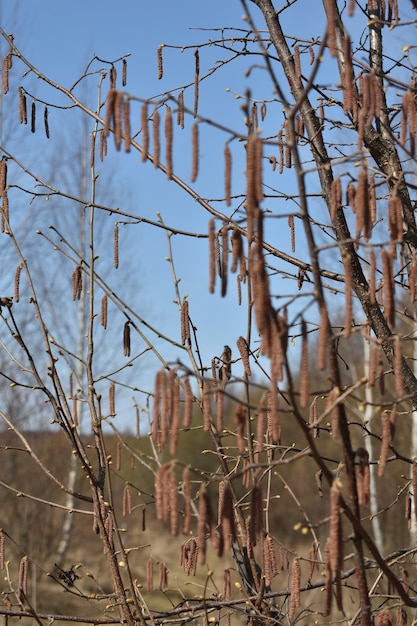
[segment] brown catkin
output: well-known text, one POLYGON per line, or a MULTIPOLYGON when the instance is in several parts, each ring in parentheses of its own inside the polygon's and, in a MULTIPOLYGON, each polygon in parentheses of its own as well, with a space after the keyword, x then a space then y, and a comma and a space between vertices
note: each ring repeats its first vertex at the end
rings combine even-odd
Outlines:
POLYGON ((102 297, 101 301, 100 320, 101 324, 105 330, 107 328, 107 324, 108 304, 108 299, 106 294, 105 293, 102 297))
POLYGON ((181 551, 180 564, 183 568, 186 575, 188 576, 190 575, 195 576, 197 567, 198 555, 198 546, 197 541, 193 538, 189 538, 181 547, 181 551))
POLYGON ((184 429, 189 429, 191 425, 192 418, 192 414, 193 396, 190 383, 188 376, 184 377, 184 389, 185 399, 184 401, 185 405, 184 407, 183 426, 184 429))
POLYGON ((283 129, 281 128, 278 133, 278 140, 279 160, 279 173, 282 174, 284 165, 284 154, 283 133, 283 129))
POLYGON ((110 67, 109 79, 110 85, 110 89, 114 89, 116 88, 117 76, 117 72, 116 68, 112 65, 111 69, 110 67))
POLYGON ((224 149, 225 175, 224 173, 225 197, 226 206, 231 206, 231 173, 232 161, 231 152, 229 147, 226 142, 224 149))
POLYGON ((332 572, 330 562, 330 539, 327 539, 325 546, 324 552, 325 570, 325 606, 324 613, 326 616, 330 614, 331 610, 333 596, 332 577, 332 572))
POLYGON ((241 233, 237 230, 233 230, 231 238, 232 254, 231 272, 236 274, 239 262, 242 267, 242 259, 244 258, 243 245, 243 239, 241 233))
POLYGON ((152 118, 153 126, 153 163, 155 168, 159 167, 160 159, 160 139, 159 132, 160 120, 160 116, 159 112, 157 108, 155 108, 153 114, 152 118))
POLYGON ((301 576, 300 565, 300 561, 297 556, 293 561, 292 565, 291 578, 290 600, 289 607, 289 619, 292 619, 294 617, 296 609, 301 606, 300 591, 300 584, 301 576))
POLYGON ((378 613, 375 620, 375 626, 392 626, 393 624, 393 620, 391 612, 388 608, 382 608, 378 613))
POLYGON ((123 336, 123 352, 124 356, 130 357, 131 353, 131 341, 130 322, 126 321, 124 325, 123 336))
POLYGON ((128 484, 126 484, 123 491, 122 516, 125 517, 130 516, 132 512, 132 505, 131 494, 130 489, 128 484))
POLYGON ((115 404, 115 386, 114 382, 111 382, 109 389, 109 415, 113 417, 114 416, 116 415, 115 404))
POLYGON ((21 272, 23 268, 23 264, 19 264, 17 268, 16 269, 14 280, 14 300, 15 302, 19 302, 20 289, 20 282, 21 272))
POLYGON ((288 217, 288 223, 290 230, 291 249, 294 254, 295 251, 295 233, 294 218, 293 214, 288 217))
POLYGON ((285 120, 285 167, 289 169, 291 168, 292 162, 292 148, 290 138, 291 137, 289 129, 289 124, 290 124, 289 120, 285 120))
POLYGON ((264 574, 265 578, 265 582, 266 586, 271 586, 272 578, 276 576, 278 572, 275 550, 273 540, 271 536, 266 536, 263 543, 264 574))
POLYGON ((251 491, 250 510, 249 537, 250 543, 252 547, 256 546, 258 537, 262 531, 263 523, 263 510, 262 487, 260 482, 256 482, 251 491))
POLYGON ((99 154, 100 162, 103 162, 104 158, 107 154, 107 138, 104 134, 104 132, 100 132, 100 139, 99 154))
POLYGON ((165 118, 164 131, 166 142, 166 170, 167 178, 172 180, 173 168, 173 159, 172 155, 173 137, 173 133, 172 112, 171 108, 167 105, 165 118))
POLYGON ((354 91, 353 87, 354 81, 354 76, 351 52, 351 43, 349 35, 345 34, 343 45, 344 53, 344 68, 342 72, 343 102, 344 114, 347 115, 349 111, 353 111, 354 103, 354 91))
POLYGON ((3 60, 3 94, 7 94, 9 90, 9 70, 11 67, 12 56, 11 56, 10 52, 6 54, 3 60))
POLYGON ((81 265, 77 265, 72 275, 72 300, 80 300, 82 295, 83 279, 82 281, 83 276, 82 269, 81 265))
POLYGON ((251 377, 251 371, 249 359, 249 347, 244 337, 240 336, 237 341, 237 345, 242 361, 244 369, 244 373, 246 377, 251 377))
POLYGON ((328 26, 328 45, 331 56, 336 56, 336 19, 335 0, 326 0, 324 4, 327 18, 328 26))
POLYGON ((148 117, 148 105, 146 101, 141 108, 141 121, 142 143, 141 161, 146 161, 149 149, 149 140, 148 117))
POLYGON ((194 122, 192 129, 192 159, 191 178, 191 182, 195 182, 197 178, 198 174, 199 164, 199 126, 197 122, 194 122))
POLYGON ((161 80, 163 76, 163 55, 162 51, 163 51, 164 44, 160 44, 157 49, 157 60, 158 76, 157 74, 158 80, 161 80))
POLYGON ((195 59, 195 65, 194 88, 194 106, 193 113, 195 119, 198 113, 199 93, 199 77, 200 69, 199 52, 197 48, 194 53, 195 59))
POLYGON ((392 442, 392 429, 389 416, 387 412, 381 413, 382 431, 382 435, 380 455, 379 461, 378 472, 378 476, 381 477, 384 475, 386 465, 389 452, 389 447, 392 442))
POLYGON ((7 184, 7 161, 6 157, 3 157, 0 161, 0 195, 3 196, 6 190, 7 184))
POLYGON ((124 150, 126 153, 130 152, 131 131, 130 116, 130 98, 126 97, 123 104, 123 109, 124 139, 124 150))
POLYGON ((216 274, 216 256, 215 251, 216 247, 215 224, 214 219, 210 219, 209 224, 208 240, 209 246, 209 293, 214 293, 215 288, 216 274))
POLYGON ((181 307, 181 333, 182 345, 190 346, 191 344, 190 326, 189 313, 189 307, 188 298, 184 297, 181 307))
POLYGON ((305 409, 308 405, 309 399, 309 368, 308 345, 308 341, 307 326, 305 321, 303 318, 301 325, 302 346, 301 351, 300 376, 300 406, 305 409))
POLYGON ((18 599, 20 603, 26 602, 27 594, 28 570, 28 557, 24 555, 20 561, 19 569, 18 586, 18 599))
POLYGON ((116 150, 119 151, 121 147, 122 137, 122 124, 124 103, 123 102, 124 98, 124 94, 120 91, 116 91, 114 106, 114 137, 116 150))
POLYGON ((331 208, 330 212, 332 221, 334 221, 336 216, 337 211, 341 208, 342 200, 342 193, 341 182, 340 177, 338 177, 332 181, 331 188, 331 208))
POLYGON ((119 264, 119 236, 118 223, 116 222, 114 227, 113 242, 113 260, 114 268, 118 270, 119 264))
POLYGON ((24 91, 21 85, 18 89, 19 97, 19 118, 20 124, 27 124, 27 111, 26 96, 24 91))
POLYGON ((179 93, 178 100, 177 121, 177 125, 179 125, 183 130, 184 128, 184 115, 185 111, 184 100, 184 90, 183 90, 179 93))
POLYGON ((161 562, 159 564, 159 589, 162 591, 166 591, 168 588, 168 569, 165 563, 161 562))

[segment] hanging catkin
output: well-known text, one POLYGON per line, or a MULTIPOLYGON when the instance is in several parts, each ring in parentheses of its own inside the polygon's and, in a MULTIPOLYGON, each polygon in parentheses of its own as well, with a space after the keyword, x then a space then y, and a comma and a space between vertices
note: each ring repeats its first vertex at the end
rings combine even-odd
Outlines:
POLYGON ((81 299, 83 283, 82 276, 82 267, 78 264, 72 275, 72 300, 79 300, 81 299))
POLYGON ((191 487, 190 470, 188 465, 183 470, 182 476, 183 488, 184 507, 183 528, 183 534, 188 535, 191 530, 191 514, 192 510, 191 499, 191 487))
POLYGON ((221 296, 225 297, 227 293, 228 275, 228 260, 229 250, 228 229, 226 226, 223 226, 221 234, 222 236, 222 258, 221 263, 222 267, 221 280, 221 296))
POLYGON ((146 161, 149 149, 149 142, 148 119, 148 105, 146 101, 142 106, 141 111, 141 121, 142 143, 142 148, 141 159, 143 162, 146 161))
POLYGON ((26 96, 22 86, 21 88, 21 85, 18 89, 19 97, 19 120, 21 124, 27 124, 27 109, 26 96))
POLYGON ((199 126, 197 122, 194 122, 192 129, 192 159, 191 178, 191 182, 194 183, 197 179, 199 167, 199 126))
POLYGON ((122 137, 122 125, 124 102, 123 104, 124 94, 120 91, 116 91, 116 94, 114 106, 114 137, 116 150, 119 151, 121 147, 122 137))
POLYGON ((247 377, 251 377, 251 371, 249 359, 249 347, 244 337, 240 336, 237 341, 237 346, 241 357, 245 375, 247 377))
POLYGON ((200 69, 199 52, 197 48, 194 53, 195 59, 195 65, 194 88, 194 108, 193 113, 195 119, 198 113, 199 93, 199 77, 200 69))
POLYGON ((112 418, 116 415, 115 404, 115 386, 114 382, 111 382, 109 389, 109 414, 112 418))
POLYGON ((49 127, 48 112, 46 105, 45 104, 44 111, 44 126, 46 138, 49 139, 50 137, 49 127))
POLYGON ((358 448, 355 453, 356 465, 356 472, 358 496, 359 504, 362 506, 369 506, 370 489, 370 479, 369 456, 368 451, 364 448, 358 448))
POLYGON ((163 55, 162 51, 163 51, 164 44, 160 44, 157 49, 157 58, 158 76, 158 80, 161 80, 163 76, 163 55))
POLYGON ((100 320, 101 324, 105 330, 107 327, 107 322, 108 302, 107 296, 105 293, 102 297, 101 302, 101 311, 100 320))
POLYGON ((131 347, 130 326, 130 322, 128 321, 127 320, 124 326, 123 337, 123 352, 124 356, 130 357, 131 353, 131 347))
POLYGON ((393 270, 391 254, 387 250, 383 249, 381 253, 382 262, 383 282, 384 304, 384 315, 391 328, 395 328, 395 299, 393 270))
POLYGON ((292 565, 291 576, 290 600, 289 607, 289 618, 291 621, 295 614, 296 609, 300 607, 301 603, 300 594, 300 583, 301 575, 299 558, 297 556, 293 561, 292 565))
POLYGON ((172 114, 172 110, 168 105, 166 108, 166 114, 165 118, 164 131, 166 142, 166 173, 168 179, 172 179, 173 169, 172 149, 173 143, 173 133, 172 114))
POLYGON ((191 346, 190 326, 189 313, 189 309, 188 298, 184 297, 181 307, 181 333, 182 345, 191 346))
POLYGON ((127 63, 126 59, 123 59, 122 62, 122 86, 126 86, 127 80, 127 63))
POLYGON ((18 599, 20 603, 24 603, 27 597, 28 567, 28 557, 24 555, 20 561, 19 569, 18 586, 18 599))
POLYGON ((215 226, 215 222, 213 218, 209 222, 208 242, 209 246, 209 293, 214 293, 215 288, 216 274, 216 258, 215 251, 216 245, 215 226))
POLYGON ((183 90, 179 93, 178 100, 177 121, 177 125, 179 125, 181 129, 184 129, 184 90, 183 90))
POLYGON ((183 426, 184 429, 189 429, 191 425, 192 417, 193 400, 193 396, 190 383, 188 376, 184 377, 184 389, 185 399, 184 401, 185 405, 184 407, 183 426))
POLYGON ((159 167, 160 159, 160 139, 159 132, 160 120, 160 116, 159 112, 157 108, 155 108, 153 114, 153 146, 154 144, 153 151, 153 163, 155 168, 159 167))
POLYGON ((35 133, 36 127, 36 106, 35 101, 33 101, 31 107, 31 132, 34 133, 35 133))
POLYGON ((21 262, 16 269, 14 280, 14 300, 15 302, 19 302, 20 290, 20 278, 23 267, 22 263, 21 262))
POLYGON ((116 222, 114 227, 113 242, 113 260, 114 268, 118 270, 119 264, 119 238, 118 223, 116 222))
POLYGON ((130 118, 130 98, 126 97, 123 104, 123 109, 124 139, 124 149, 126 153, 130 152, 131 129, 130 118))
POLYGON ((225 196, 226 206, 231 206, 231 169, 232 161, 231 152, 229 147, 226 142, 224 149, 225 172, 224 176, 225 182, 225 196))

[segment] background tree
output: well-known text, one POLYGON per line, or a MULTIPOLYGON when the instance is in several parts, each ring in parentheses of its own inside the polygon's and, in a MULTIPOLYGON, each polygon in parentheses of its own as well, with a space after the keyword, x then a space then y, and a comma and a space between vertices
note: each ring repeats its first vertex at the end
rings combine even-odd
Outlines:
MULTIPOLYGON (((413 371, 417 232, 412 198, 415 155, 415 68, 412 46, 403 45, 415 25, 410 5, 400 17, 398 3, 323 1, 323 32, 301 36, 286 29, 290 14, 302 16, 303 2, 295 0, 278 9, 270 0, 242 1, 246 29, 223 27, 192 49, 180 48, 193 58, 194 74, 180 86, 153 97, 128 91, 126 56, 112 62, 94 58, 76 85, 92 78, 107 86, 106 96, 92 107, 76 92, 52 81, 21 55, 18 44, 2 32, 11 47, 4 59, 3 86, 17 64, 45 84, 45 96, 35 96, 20 84, 19 119, 37 133, 40 108, 47 137, 49 110, 65 115, 58 98, 93 122, 90 170, 94 182, 108 150, 139 152, 141 163, 193 200, 193 213, 162 215, 152 219, 136 210, 99 202, 95 192, 69 191, 28 169, 3 144, 0 176, 4 241, 16 258, 15 296, 1 298, 5 356, 23 372, 9 377, 7 363, 1 373, 17 390, 46 405, 45 415, 65 438, 84 475, 78 488, 67 489, 45 451, 37 452, 32 433, 25 433, 4 408, 0 415, 18 443, 3 448, 2 455, 27 455, 56 487, 80 500, 79 515, 93 524, 79 523, 74 563, 57 569, 41 560, 23 539, 10 566, 3 557, 15 542, 12 516, 1 534, 1 565, 5 570, 5 614, 50 619, 46 594, 36 607, 27 584, 28 563, 34 563, 46 588, 46 575, 73 595, 67 615, 57 614, 55 619, 157 623, 246 620, 252 624, 332 621, 392 623, 394 610, 401 625, 417 603, 413 573, 416 548, 409 541, 417 479, 416 453, 408 437, 417 403, 417 381, 413 371), (39 272, 27 255, 27 242, 15 227, 17 199, 31 198, 40 216, 51 197, 67 198, 89 216, 85 250, 74 247, 71 234, 52 229, 45 255, 61 253, 71 285, 67 298, 75 306, 84 293, 87 299, 86 353, 80 360, 75 341, 48 315, 38 294, 39 272), (139 233, 144 224, 167 235, 165 255, 171 269, 178 327, 177 336, 167 336, 131 297, 123 281, 107 274, 101 259, 109 254, 109 241, 95 231, 99 214, 114 224, 112 258, 116 270, 120 264, 120 233, 139 233), (203 246, 216 326, 221 326, 221 300, 245 310, 245 321, 223 348, 201 349, 206 329, 195 323, 193 311, 198 297, 181 282, 177 261, 177 243, 195 246, 193 260, 200 272, 203 246), (232 121, 222 121, 222 110, 203 115, 203 89, 232 63, 245 71, 247 90, 234 93, 242 106, 232 121), (170 552, 161 543, 161 528, 168 525, 185 576, 196 576, 197 595, 178 576, 175 586, 168 581, 170 552), (143 422, 150 434, 140 442, 117 427, 123 412, 118 401, 120 388, 129 388, 137 435, 143 422), (140 366, 156 372, 153 389, 133 388, 129 371, 140 366), (115 347, 110 327, 119 329, 120 358, 105 366, 99 355, 115 347), (89 413, 89 429, 81 432, 75 414, 80 401, 89 413), (29 334, 19 322, 29 307, 39 329, 29 334), (222 58, 203 70, 205 50, 215 47, 222 58), (210 179, 199 184, 205 152, 210 150, 210 179), (373 536, 372 516, 384 524, 384 538, 373 536), (261 68, 268 79, 251 87, 252 74, 261 68), (159 592, 152 593, 155 563, 159 568, 159 592), (13 183, 14 173, 24 171, 25 183, 13 183), (361 365, 364 343, 369 344, 369 360, 361 365), (73 361, 81 364, 75 391, 73 361), (27 297, 19 298, 19 277, 27 297), (243 184, 235 169, 245 170, 243 184), (370 466, 378 467, 371 482, 370 466)), ((164 82, 164 59, 179 52, 167 44, 157 48, 157 76, 164 82)), ((25 490, 24 497, 42 506, 65 507, 59 497, 42 498, 25 490)), ((22 494, 7 475, 3 488, 22 494)), ((165 304, 165 296, 158 290, 158 306, 165 304)))

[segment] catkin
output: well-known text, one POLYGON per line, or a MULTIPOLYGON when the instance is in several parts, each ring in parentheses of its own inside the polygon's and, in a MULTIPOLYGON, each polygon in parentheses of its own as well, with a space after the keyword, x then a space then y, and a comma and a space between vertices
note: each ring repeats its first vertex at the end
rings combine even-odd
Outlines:
POLYGON ((336 56, 336 21, 335 0, 326 0, 324 4, 328 23, 327 29, 328 35, 328 45, 331 56, 336 56))
POLYGON ((20 562, 19 568, 18 587, 18 599, 20 603, 23 603, 27 597, 28 568, 28 556, 23 556, 20 562))
POLYGON ((295 614, 296 609, 301 606, 300 591, 300 582, 301 576, 300 565, 300 561, 297 556, 293 561, 291 575, 290 603, 289 604, 289 618, 291 621, 295 614))
POLYGON ((81 265, 77 265, 72 275, 72 297, 73 301, 81 299, 83 283, 83 276, 82 269, 81 265))
POLYGON ((101 324, 105 330, 107 328, 107 324, 108 304, 108 299, 106 294, 105 293, 102 297, 101 301, 100 320, 101 324))
POLYGON ((158 76, 158 80, 161 80, 163 76, 163 56, 162 52, 164 45, 165 44, 160 44, 157 49, 157 56, 158 76))
POLYGON ((344 51, 344 66, 342 73, 343 102, 344 114, 347 115, 349 111, 353 111, 354 103, 354 92, 353 85, 354 77, 351 52, 351 43, 349 35, 345 34, 343 45, 344 51))
POLYGON ((222 255, 221 264, 222 268, 221 277, 221 296, 225 297, 227 293, 228 277, 228 262, 229 248, 228 229, 225 225, 221 230, 222 244, 222 255))
POLYGON ((119 264, 119 236, 118 223, 116 222, 114 227, 113 242, 113 260, 114 268, 118 270, 119 264))
POLYGON ((211 507, 209 498, 207 493, 206 486, 202 484, 199 491, 198 510, 198 524, 197 535, 199 558, 199 563, 204 566, 206 559, 206 550, 207 546, 206 541, 206 526, 210 527, 212 523, 211 507))
POLYGON ((166 173, 168 179, 172 179, 173 169, 173 159, 172 154, 173 136, 172 112, 171 108, 167 105, 165 120, 164 131, 166 142, 166 173))
POLYGON ((132 512, 132 507, 131 494, 128 483, 126 484, 123 491, 122 516, 125 517, 130 516, 132 512))
POLYGON ((251 371, 249 359, 249 347, 244 337, 240 336, 237 341, 237 346, 241 357, 245 375, 247 377, 251 377, 251 371))
POLYGON ((126 321, 124 325, 123 336, 123 352, 124 356, 129 357, 130 357, 131 353, 131 343, 130 322, 126 321))
POLYGON ((149 149, 149 142, 148 119, 148 105, 146 102, 142 105, 141 112, 141 121, 142 143, 142 148, 141 159, 143 162, 146 161, 149 149))
POLYGON ((114 105, 114 137, 116 150, 119 151, 121 147, 122 137, 123 132, 122 128, 122 124, 124 104, 124 94, 120 91, 116 91, 116 95, 114 105))
POLYGON ((379 461, 378 472, 378 476, 381 477, 384 475, 385 470, 389 452, 389 447, 392 442, 392 429, 389 416, 387 412, 381 413, 382 431, 382 435, 380 455, 379 461))
POLYGON ((109 78, 110 85, 110 89, 114 89, 116 88, 117 76, 117 72, 116 68, 112 65, 110 69, 109 78))
POLYGON ((184 385, 185 401, 183 421, 183 429, 189 429, 191 425, 192 417, 192 413, 193 397, 191 387, 188 376, 184 377, 184 385))
POLYGON ((263 511, 262 488, 260 482, 256 482, 251 492, 250 509, 250 519, 248 533, 251 546, 254 547, 257 545, 257 539, 262 531, 263 523, 263 511))
POLYGON ((108 137, 110 131, 110 127, 114 117, 114 113, 116 98, 116 90, 112 87, 109 92, 107 97, 105 118, 105 122, 103 132, 104 137, 108 137))
POLYGON ((375 626, 392 626, 393 624, 393 620, 391 612, 388 608, 382 608, 378 613, 375 620, 375 626))
POLYGON ((231 152, 229 147, 226 142, 224 149, 225 175, 224 173, 225 187, 225 198, 226 206, 231 206, 231 171, 232 161, 231 152))
POLYGON ((104 158, 107 154, 107 138, 104 134, 104 132, 100 132, 100 137, 99 154, 100 162, 103 162, 104 158))
POLYGON ((192 129, 192 161, 191 178, 191 182, 193 183, 197 180, 199 165, 199 126, 197 122, 194 122, 192 129))
POLYGON ((9 203, 7 191, 4 191, 2 195, 2 218, 1 231, 7 234, 10 234, 9 221, 9 203))
POLYGON ((172 369, 170 372, 170 386, 171 408, 170 442, 170 453, 173 457, 177 451, 179 437, 180 419, 180 386, 178 377, 172 369))
POLYGON ((46 138, 49 139, 50 137, 49 125, 48 114, 48 110, 45 104, 44 111, 44 126, 46 138))
POLYGON ((179 517, 178 496, 178 492, 177 483, 174 472, 171 471, 168 476, 169 498, 170 520, 170 531, 172 536, 177 536, 179 531, 179 517))
POLYGON ((9 51, 5 56, 3 62, 3 94, 7 94, 9 90, 9 69, 11 68, 12 58, 12 57, 9 51))
POLYGON ((195 59, 195 65, 194 88, 194 108, 193 113, 195 119, 198 113, 199 93, 199 77, 200 69, 199 52, 197 48, 194 53, 195 59))
POLYGON ((179 93, 178 100, 177 121, 177 125, 179 125, 181 129, 184 129, 184 92, 183 90, 179 93))
POLYGON ((21 85, 18 89, 19 97, 19 118, 20 124, 27 124, 27 111, 26 96, 22 86, 21 88, 21 85))
POLYGON ((336 590, 335 590, 338 607, 340 611, 342 607, 341 586, 341 573, 343 565, 343 548, 342 525, 340 511, 340 493, 338 487, 334 482, 330 490, 330 515, 329 548, 330 564, 331 570, 336 580, 336 590))
POLYGON ((31 107, 31 132, 34 133, 35 133, 36 127, 36 106, 35 101, 33 101, 31 107))
POLYGON ((115 404, 115 386, 114 382, 111 382, 109 389, 109 414, 112 418, 116 415, 115 404))
POLYGON ((291 249, 294 254, 295 250, 295 232, 294 217, 295 216, 291 215, 288 218, 288 224, 290 229, 291 249))
POLYGON ((123 109, 124 139, 124 144, 125 148, 124 149, 126 153, 130 152, 131 131, 130 116, 130 98, 127 96, 123 103, 123 109))
POLYGON ((191 344, 190 326, 189 313, 189 306, 188 299, 184 297, 181 307, 181 333, 182 345, 190 346, 191 344))
POLYGON ((159 112, 157 108, 155 108, 153 114, 153 146, 154 144, 153 153, 153 163, 155 168, 159 167, 160 159, 160 139, 159 132, 160 120, 160 116, 159 112))
POLYGON ((125 87, 127 83, 127 63, 126 59, 123 59, 122 62, 122 86, 124 86, 125 87))
POLYGON ((19 302, 20 289, 20 282, 21 272, 23 268, 23 264, 19 264, 16 270, 14 280, 14 300, 15 302, 19 302))
POLYGON ((214 293, 215 288, 216 274, 216 256, 215 252, 216 244, 215 227, 215 223, 214 219, 210 219, 209 224, 208 240, 209 246, 209 293, 214 293))

